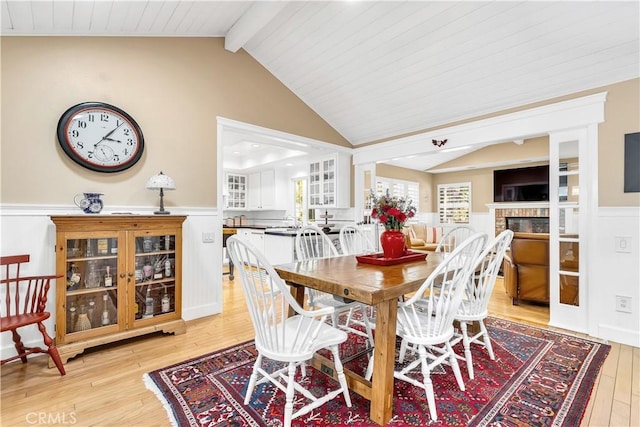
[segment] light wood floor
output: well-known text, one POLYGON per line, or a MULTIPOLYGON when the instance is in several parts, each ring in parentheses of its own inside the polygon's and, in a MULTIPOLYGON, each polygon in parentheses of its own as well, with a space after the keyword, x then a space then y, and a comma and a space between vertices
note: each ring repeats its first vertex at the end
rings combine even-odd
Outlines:
MULTIPOLYGON (((28 364, 12 363, 1 368, 1 426, 62 425, 95 426, 167 426, 168 420, 165 411, 154 394, 146 389, 141 377, 144 373, 254 338, 253 330, 247 316, 240 284, 229 282, 226 275, 223 282, 224 296, 224 314, 188 322, 187 333, 179 336, 157 334, 89 350, 66 364, 67 375, 61 378, 56 369, 48 369, 46 357, 31 358, 28 364)), ((582 426, 640 426, 640 349, 610 342, 612 349, 599 375, 583 421, 582 426)), ((503 292, 502 283, 497 283, 490 307, 491 315, 545 328, 548 318, 548 308, 524 304, 514 308, 503 292)))

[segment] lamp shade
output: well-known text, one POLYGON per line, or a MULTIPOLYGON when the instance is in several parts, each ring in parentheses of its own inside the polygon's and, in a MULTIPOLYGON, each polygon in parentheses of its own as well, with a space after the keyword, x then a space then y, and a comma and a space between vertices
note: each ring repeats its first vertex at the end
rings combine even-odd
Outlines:
POLYGON ((148 181, 146 185, 146 189, 157 189, 174 190, 176 187, 173 179, 167 175, 166 175, 161 171, 160 173, 151 177, 148 181))

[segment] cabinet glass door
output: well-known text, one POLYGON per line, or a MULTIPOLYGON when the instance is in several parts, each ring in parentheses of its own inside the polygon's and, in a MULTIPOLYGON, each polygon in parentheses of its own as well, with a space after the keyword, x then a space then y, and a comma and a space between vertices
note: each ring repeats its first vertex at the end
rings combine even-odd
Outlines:
POLYGON ((336 162, 333 158, 322 161, 323 169, 322 179, 323 205, 326 206, 335 206, 336 202, 336 162))
POLYGON ((247 178, 245 175, 227 174, 227 181, 228 199, 227 204, 228 208, 239 208, 243 209, 247 207, 247 178))
POLYGON ((135 320, 142 320, 176 312, 176 278, 175 274, 176 264, 176 236, 172 234, 150 233, 135 234, 135 263, 134 268, 135 274, 133 313, 135 320))
POLYGON ((321 179, 320 162, 314 162, 310 164, 309 177, 309 206, 321 206, 321 179))
POLYGON ((118 324, 118 285, 117 281, 118 255, 118 235, 106 235, 93 238, 81 239, 66 239, 66 246, 66 321, 64 326, 66 334, 79 333, 118 324))

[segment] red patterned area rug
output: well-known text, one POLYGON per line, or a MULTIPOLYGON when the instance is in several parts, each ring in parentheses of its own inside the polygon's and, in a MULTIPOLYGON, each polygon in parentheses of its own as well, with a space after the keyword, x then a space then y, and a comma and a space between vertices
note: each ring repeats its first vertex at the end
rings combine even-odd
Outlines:
MULTIPOLYGON (((610 349, 608 345, 490 317, 486 323, 491 336, 496 360, 491 361, 485 351, 477 346, 473 350, 475 380, 468 379, 465 363, 460 363, 467 391, 460 391, 449 366, 432 373, 439 420, 431 421, 424 391, 404 381, 395 380, 394 414, 389 426, 524 426, 579 425, 599 370, 610 349)), ((283 417, 284 394, 268 383, 256 387, 249 406, 243 404, 246 384, 256 357, 255 347, 251 341, 145 374, 144 383, 162 400, 173 426, 281 426, 283 417)), ((368 417, 369 401, 352 392, 352 408, 347 408, 341 396, 292 422, 292 426, 376 426, 368 417)), ((336 386, 332 379, 310 367, 303 382, 308 390, 321 390, 336 386)), ((347 356, 365 344, 360 337, 354 335, 340 351, 347 356)), ((351 370, 362 373, 366 367, 366 357, 344 364, 351 370)))

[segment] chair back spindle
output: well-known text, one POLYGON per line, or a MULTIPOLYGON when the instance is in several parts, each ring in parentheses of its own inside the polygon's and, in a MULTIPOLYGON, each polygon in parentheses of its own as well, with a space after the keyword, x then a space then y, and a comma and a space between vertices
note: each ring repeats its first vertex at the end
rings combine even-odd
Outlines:
POLYGON ((456 226, 447 231, 439 241, 435 251, 447 255, 454 251, 456 248, 475 233, 475 231, 472 227, 468 226, 460 225, 461 226, 456 226))
POLYGON ((339 256, 338 251, 329 238, 323 231, 316 226, 312 225, 306 225, 299 230, 295 239, 295 244, 297 260, 303 260, 325 258, 339 256))
POLYGON ((29 262, 30 256, 28 255, 13 256, 1 257, 0 264, 3 268, 3 272, 0 284, 4 289, 4 300, 5 298, 4 310, 0 311, 0 315, 3 317, 25 314, 43 313, 46 307, 47 297, 51 282, 56 276, 52 275, 46 276, 20 277, 21 264, 29 262))
POLYGON ((372 253, 375 252, 374 246, 367 238, 362 231, 362 230, 355 226, 351 225, 346 225, 340 229, 339 240, 340 238, 340 246, 344 255, 352 255, 372 253))

